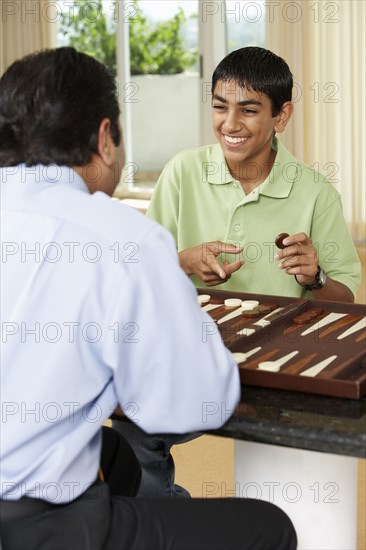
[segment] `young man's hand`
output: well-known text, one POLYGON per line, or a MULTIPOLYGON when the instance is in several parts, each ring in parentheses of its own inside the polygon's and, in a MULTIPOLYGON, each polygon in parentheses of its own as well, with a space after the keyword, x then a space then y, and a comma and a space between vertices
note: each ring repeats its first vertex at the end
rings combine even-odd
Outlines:
MULTIPOLYGON (((318 258, 317 251, 311 239, 304 233, 287 236, 283 241, 285 248, 281 250, 276 254, 275 259, 280 261, 279 267, 291 275, 295 275, 298 283, 304 285, 312 285, 315 281, 318 268, 318 258)), ((351 303, 354 302, 354 295, 346 285, 327 276, 325 285, 319 289, 311 291, 315 299, 323 300, 342 301, 351 303)))
POLYGON ((243 251, 243 247, 239 247, 219 241, 214 241, 183 250, 179 254, 180 265, 187 275, 198 275, 207 286, 212 286, 224 283, 229 279, 234 272, 241 268, 244 263, 243 259, 237 260, 231 263, 226 258, 221 265, 216 258, 221 254, 238 254, 243 251))
POLYGON ((299 283, 308 285, 313 283, 317 274, 318 264, 318 260, 317 251, 313 244, 312 240, 304 233, 297 233, 299 234, 290 235, 283 240, 284 248, 276 254, 275 259, 281 261, 279 267, 291 275, 295 275, 299 283))

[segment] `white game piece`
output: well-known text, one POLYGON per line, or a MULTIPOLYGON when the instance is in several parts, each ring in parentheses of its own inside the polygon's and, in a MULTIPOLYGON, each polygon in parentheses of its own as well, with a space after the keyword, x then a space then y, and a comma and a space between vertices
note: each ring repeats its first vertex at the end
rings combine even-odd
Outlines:
POLYGON ((279 359, 270 361, 264 361, 259 363, 257 369, 262 370, 273 372, 278 372, 283 364, 284 364, 293 357, 299 353, 299 351, 294 351, 279 359))
POLYGON ((240 307, 242 304, 242 300, 237 298, 229 298, 224 300, 224 305, 228 307, 240 307))
POLYGON ((200 306, 201 305, 206 304, 210 301, 211 297, 210 295, 206 294, 202 294, 197 296, 197 300, 200 306))
POLYGON ((237 364, 239 364, 245 361, 246 361, 247 357, 248 356, 244 353, 238 352, 234 352, 236 353, 232 353, 233 357, 237 364))
POLYGON ((272 322, 267 319, 267 318, 273 315, 278 313, 284 309, 285 308, 280 307, 273 311, 268 314, 254 323, 253 324, 254 326, 258 326, 263 327, 267 326, 272 322))
POLYGON ((258 306, 259 304, 259 302, 254 300, 243 300, 241 303, 241 305, 242 309, 246 311, 251 310, 258 306))
POLYGON ((260 347, 256 347, 258 348, 253 348, 253 349, 249 351, 244 353, 240 352, 235 352, 232 354, 234 358, 238 364, 244 362, 250 357, 256 353, 262 348, 260 347))
POLYGON ((248 328, 244 328, 236 333, 238 335, 249 336, 255 333, 255 329, 248 328))
POLYGON ((338 357, 335 355, 333 355, 322 361, 316 364, 304 371, 300 373, 300 376, 314 377, 327 367, 330 363, 336 359, 338 357))
POLYGON ((260 362, 257 368, 260 370, 272 372, 279 372, 279 371, 281 367, 276 361, 262 361, 264 362, 260 362))
POLYGON ((253 324, 257 325, 255 326, 265 327, 270 325, 272 323, 268 320, 264 319, 260 319, 260 320, 253 324))

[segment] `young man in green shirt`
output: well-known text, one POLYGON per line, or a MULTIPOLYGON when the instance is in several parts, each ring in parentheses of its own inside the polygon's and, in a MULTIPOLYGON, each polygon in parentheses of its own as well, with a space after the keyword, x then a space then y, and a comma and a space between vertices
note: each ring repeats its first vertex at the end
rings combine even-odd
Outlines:
MULTIPOLYGON (((324 177, 295 158, 285 149, 276 136, 285 130, 293 112, 292 95, 293 79, 288 65, 271 51, 249 46, 233 52, 223 59, 214 72, 212 82, 212 115, 217 144, 185 151, 175 156, 164 169, 157 184, 147 215, 165 226, 175 237, 182 268, 198 287, 219 285, 219 289, 254 293, 303 297, 312 295, 316 299, 352 302, 360 281, 360 262, 343 216, 340 195, 324 177), (285 249, 279 250, 275 244, 276 235, 284 232, 290 234, 284 241, 285 249)), ((187 496, 187 492, 174 484, 174 466, 169 451, 172 444, 185 441, 180 438, 165 436, 150 438, 131 424, 120 429, 132 445, 143 466, 141 495, 163 494, 173 496, 187 496)))
POLYGON ((340 195, 324 177, 292 156, 275 136, 284 131, 293 111, 291 96, 293 83, 291 73, 286 63, 270 51, 259 48, 249 47, 232 52, 216 67, 212 82, 212 115, 217 144, 183 152, 175 156, 165 167, 157 184, 147 215, 168 228, 176 240, 181 266, 198 287, 220 285, 221 290, 228 290, 300 297, 307 294, 306 286, 313 286, 314 299, 353 301, 360 279, 360 266, 358 257, 343 216, 340 195), (279 252, 274 242, 277 235, 283 231, 290 235, 285 242, 286 248, 279 252), (327 276, 317 281, 318 263, 327 276))

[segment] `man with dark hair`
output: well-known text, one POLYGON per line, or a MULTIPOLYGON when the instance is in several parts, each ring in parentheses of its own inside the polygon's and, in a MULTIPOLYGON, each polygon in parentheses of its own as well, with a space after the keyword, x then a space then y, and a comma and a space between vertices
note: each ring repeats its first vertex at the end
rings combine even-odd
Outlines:
POLYGON ((188 431, 215 428, 223 424, 220 415, 203 418, 204 402, 219 402, 232 409, 239 397, 240 384, 236 365, 218 334, 202 339, 202 329, 211 319, 198 307, 195 288, 180 268, 173 240, 165 229, 133 210, 109 199, 120 177, 124 156, 118 120, 119 110, 114 79, 107 69, 94 59, 69 47, 33 54, 14 63, 0 79, 0 171, 2 234, 2 283, 1 290, 2 350, 1 387, 2 401, 0 513, 2 550, 76 549, 133 550, 169 548, 173 550, 268 548, 295 549, 296 536, 290 520, 280 509, 266 502, 239 499, 221 500, 137 499, 111 495, 109 485, 98 476, 103 424, 119 402, 126 415, 148 432, 170 432, 181 434, 188 431))
MULTIPOLYGON (((197 287, 220 285, 219 289, 253 293, 302 297, 310 297, 312 292, 316 299, 352 302, 360 281, 360 263, 344 219, 339 194, 324 177, 292 156, 275 136, 284 131, 293 111, 292 96, 293 79, 287 62, 264 48, 248 47, 232 52, 219 63, 212 77, 212 115, 217 144, 185 151, 175 156, 165 167, 157 183, 147 215, 167 228, 175 239, 181 266, 197 287), (275 244, 276 235, 289 233, 284 241, 285 249, 279 250, 275 244)), ((171 496, 189 496, 186 490, 174 484, 174 464, 169 453, 172 444, 187 441, 178 437, 149 438, 134 425, 115 422, 115 427, 128 438, 142 465, 142 480, 139 495, 165 494, 171 496)))
POLYGON ((110 126, 110 133, 114 146, 119 146, 121 139, 121 134, 118 121, 119 117, 119 107, 116 95, 116 85, 107 67, 99 66, 90 58, 89 65, 79 66, 79 57, 72 48, 60 48, 52 53, 53 66, 49 62, 51 53, 45 51, 29 58, 32 62, 28 67, 22 62, 12 64, 2 79, 1 100, 1 137, 0 162, 1 166, 13 166, 24 162, 29 166, 37 164, 50 164, 82 166, 90 162, 90 157, 97 149, 99 124, 103 118, 108 118, 110 126), (65 59, 67 63, 67 70, 72 72, 73 79, 65 78, 65 59), (93 79, 93 72, 98 67, 100 74, 100 79, 93 79), (84 85, 87 76, 88 86, 84 85), (38 85, 42 78, 42 86, 38 85))

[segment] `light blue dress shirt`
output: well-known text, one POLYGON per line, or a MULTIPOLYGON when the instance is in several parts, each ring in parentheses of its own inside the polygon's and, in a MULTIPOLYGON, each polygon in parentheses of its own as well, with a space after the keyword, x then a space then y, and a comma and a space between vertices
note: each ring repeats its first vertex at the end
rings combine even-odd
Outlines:
POLYGON ((218 428, 226 421, 239 397, 240 386, 237 366, 224 346, 214 321, 197 305, 196 290, 179 266, 173 239, 165 229, 136 211, 122 205, 100 192, 90 194, 82 178, 68 167, 19 165, 0 169, 1 203, 1 470, 1 498, 18 499, 24 495, 60 503, 75 499, 97 478, 100 450, 100 428, 119 402, 129 417, 147 432, 181 433, 218 428))

